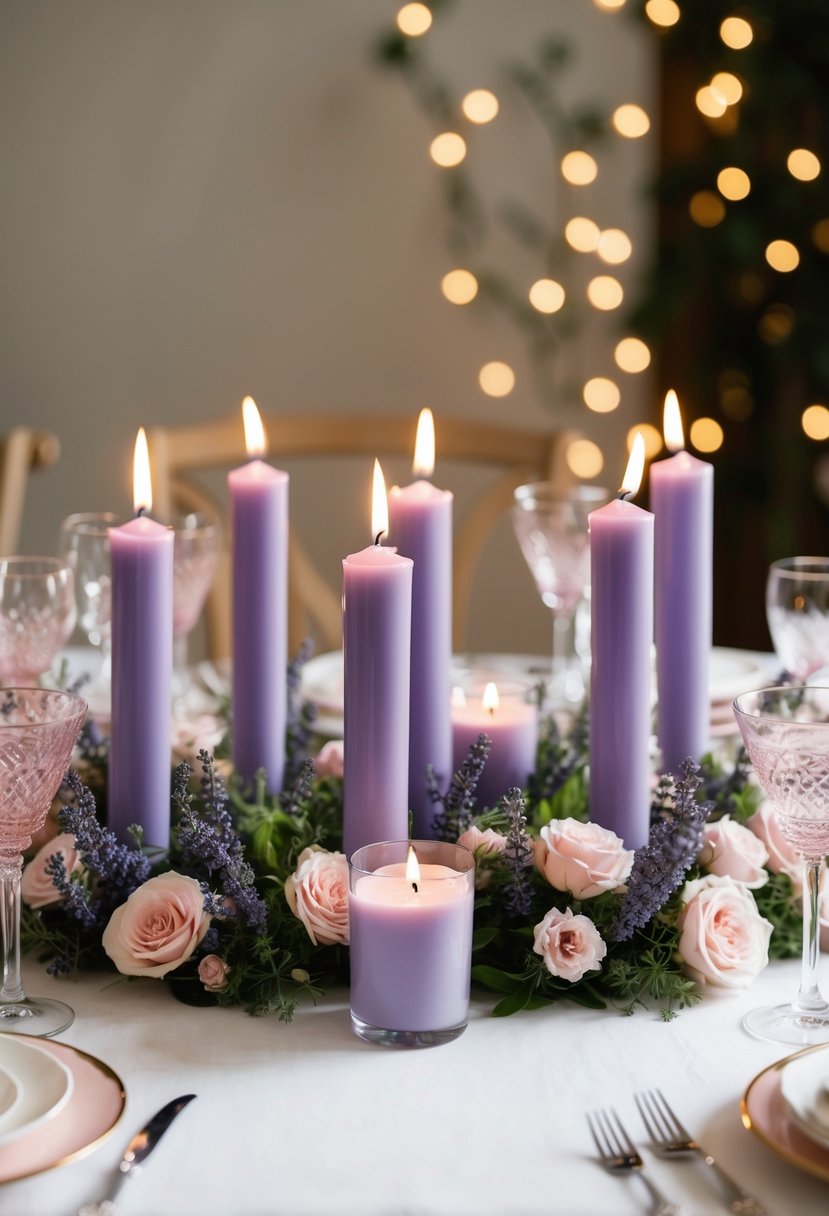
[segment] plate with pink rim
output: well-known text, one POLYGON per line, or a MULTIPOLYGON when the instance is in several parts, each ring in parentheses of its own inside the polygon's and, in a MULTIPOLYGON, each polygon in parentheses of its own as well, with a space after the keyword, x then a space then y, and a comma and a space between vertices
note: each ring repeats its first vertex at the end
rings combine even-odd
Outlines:
POLYGON ((126 1100, 123 1082, 110 1067, 93 1056, 67 1044, 15 1034, 14 1041, 21 1046, 35 1047, 67 1073, 71 1080, 68 1099, 47 1120, 26 1128, 13 1142, 0 1144, 0 1184, 31 1176, 74 1161, 92 1151, 110 1135, 122 1116, 126 1100))
POLYGON ((0 1035, 0 1066, 12 1077, 17 1090, 15 1099, 0 1117, 0 1150, 5 1146, 17 1142, 27 1134, 56 1116, 70 1100, 74 1082, 70 1070, 44 1047, 41 1040, 16 1034, 0 1035))
POLYGON ((829 1147, 825 1147, 809 1136, 795 1118, 784 1097, 782 1083, 786 1069, 809 1055, 827 1051, 829 1045, 821 1044, 796 1053, 766 1068, 751 1081, 741 1101, 741 1116, 744 1126, 786 1162, 829 1182, 829 1147))

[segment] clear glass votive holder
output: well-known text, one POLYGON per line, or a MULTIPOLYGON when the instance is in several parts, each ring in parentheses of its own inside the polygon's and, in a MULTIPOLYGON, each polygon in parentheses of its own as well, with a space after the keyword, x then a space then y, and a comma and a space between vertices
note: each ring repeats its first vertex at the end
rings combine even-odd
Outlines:
POLYGON ((464 1031, 468 1019, 473 922, 475 862, 471 851, 461 846, 432 839, 374 843, 358 849, 349 860, 350 998, 352 1027, 359 1037, 379 1045, 412 1048, 435 1046, 452 1041, 464 1031), (418 873, 408 869, 410 846, 416 858, 418 873))

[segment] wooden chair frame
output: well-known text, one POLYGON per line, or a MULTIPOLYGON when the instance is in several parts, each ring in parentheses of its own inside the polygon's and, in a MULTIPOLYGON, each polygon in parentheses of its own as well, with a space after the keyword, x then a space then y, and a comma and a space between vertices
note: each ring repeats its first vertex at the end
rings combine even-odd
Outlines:
POLYGON ((29 471, 48 468, 56 462, 60 453, 60 443, 54 434, 46 430, 21 427, 13 428, 0 443, 0 556, 11 556, 17 552, 29 471))

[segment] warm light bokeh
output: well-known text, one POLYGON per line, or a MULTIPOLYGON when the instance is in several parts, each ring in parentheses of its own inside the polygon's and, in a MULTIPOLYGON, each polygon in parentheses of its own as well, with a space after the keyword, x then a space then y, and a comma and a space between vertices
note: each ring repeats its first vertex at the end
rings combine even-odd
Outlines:
POLYGON ((689 436, 692 444, 698 451, 706 453, 714 452, 722 446, 724 435, 721 425, 715 420, 709 417, 697 418, 691 425, 689 436))
POLYGON ((621 399, 621 392, 617 384, 607 377, 594 377, 587 381, 583 389, 583 399, 588 408, 594 412, 601 413, 611 412, 619 406, 621 399))
POLYGON ((464 97, 461 104, 463 112, 468 120, 479 125, 489 123, 497 116, 500 107, 497 97, 488 89, 479 88, 471 91, 464 97))
POLYGON ((617 132, 625 138, 633 139, 643 137, 649 130, 651 125, 649 116, 643 108, 635 104, 629 103, 617 107, 612 116, 612 123, 617 132))
POLYGON ((582 216, 578 216, 570 219, 565 226, 564 233, 567 243, 576 251, 586 253, 594 252, 598 246, 601 234, 599 227, 593 220, 582 216))
POLYGON ((458 268, 446 273, 441 282, 441 289, 444 296, 449 302, 458 305, 464 305, 471 302, 478 294, 478 281, 474 274, 464 268, 458 268))
POLYGON ((579 150, 574 150, 566 154, 561 161, 561 174, 570 184, 582 186, 590 184, 597 178, 598 168, 596 161, 589 153, 579 150))
POLYGON ((417 37, 426 33, 431 26, 433 18, 430 10, 424 3, 406 3, 398 12, 396 20, 400 31, 410 37, 417 37))
POLYGON ((695 223, 704 228, 713 228, 724 219, 726 212, 725 206, 721 198, 710 190, 696 192, 689 201, 689 210, 691 217, 695 223))
POLYGON ((465 159, 467 149, 466 143, 462 136, 454 132, 444 132, 435 137, 430 146, 430 154, 433 161, 441 167, 449 168, 457 166, 465 159))
POLYGON ((650 21, 655 25, 666 28, 673 26, 679 21, 681 13, 678 4, 673 0, 647 0, 645 7, 645 12, 650 21))
POLYGON ((792 176, 801 181, 811 181, 817 178, 821 171, 821 163, 816 154, 806 148, 798 148, 790 151, 787 161, 787 167, 792 176))
POLYGON ((730 49, 737 50, 744 49, 753 41, 753 29, 749 22, 741 17, 732 16, 723 20, 720 27, 720 38, 730 49))
POLYGON ((802 429, 807 437, 816 441, 823 441, 829 439, 829 410, 824 404, 812 404, 804 410, 801 419, 802 429))
POLYGON ((717 185, 720 192, 725 198, 731 201, 738 201, 744 199, 750 193, 751 183, 749 176, 745 171, 737 167, 730 166, 723 169, 717 175, 717 185))
POLYGON ((630 258, 632 251, 632 242, 625 232, 617 228, 610 228, 602 232, 598 243, 597 252, 600 258, 608 264, 621 264, 630 258))
POLYGON ((602 311, 610 311, 620 306, 624 297, 624 293, 621 283, 613 277, 601 275, 592 279, 587 286, 587 295, 590 302, 594 307, 602 311))
POLYGON ((529 289, 529 298, 531 305, 543 314, 553 314, 561 309, 565 301, 565 291, 562 285, 553 279, 539 279, 529 289))
POLYGON ((565 458, 569 469, 577 478, 590 479, 599 475, 604 467, 604 458, 598 445, 588 439, 576 439, 570 443, 567 449, 565 458))
POLYGON ((515 373, 509 365, 501 361, 491 361, 481 368, 479 374, 479 384, 484 393, 493 397, 505 397, 513 390, 515 383, 515 373))
POLYGON ((715 74, 711 81, 711 87, 721 94, 728 105, 734 105, 740 101, 743 95, 743 86, 738 77, 731 73, 722 71, 715 74))
POLYGON ((614 353, 614 358, 617 365, 621 370, 633 374, 643 372, 651 363, 651 352, 646 343, 637 337, 627 337, 620 340, 616 346, 614 353))
POLYGON ((781 273, 787 273, 795 270, 800 261, 800 256, 795 244, 783 238, 770 242, 765 251, 766 260, 771 267, 781 273))

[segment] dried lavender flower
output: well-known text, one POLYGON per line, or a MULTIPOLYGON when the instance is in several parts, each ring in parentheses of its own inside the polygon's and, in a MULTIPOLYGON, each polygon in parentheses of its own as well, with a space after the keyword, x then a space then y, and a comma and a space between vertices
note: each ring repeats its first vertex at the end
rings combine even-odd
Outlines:
POLYGON ((439 839, 454 841, 470 826, 475 809, 475 793, 491 747, 491 740, 482 732, 475 743, 471 745, 466 760, 452 777, 445 795, 439 791, 433 767, 429 766, 427 773, 428 792, 433 803, 441 806, 433 821, 433 830, 439 839))
POLYGON ((509 916, 526 918, 531 910, 532 898, 531 873, 534 859, 532 843, 526 831, 526 803, 519 787, 511 787, 499 801, 499 809, 506 817, 509 824, 505 845, 500 857, 501 862, 510 873, 510 877, 504 888, 505 910, 509 916))

